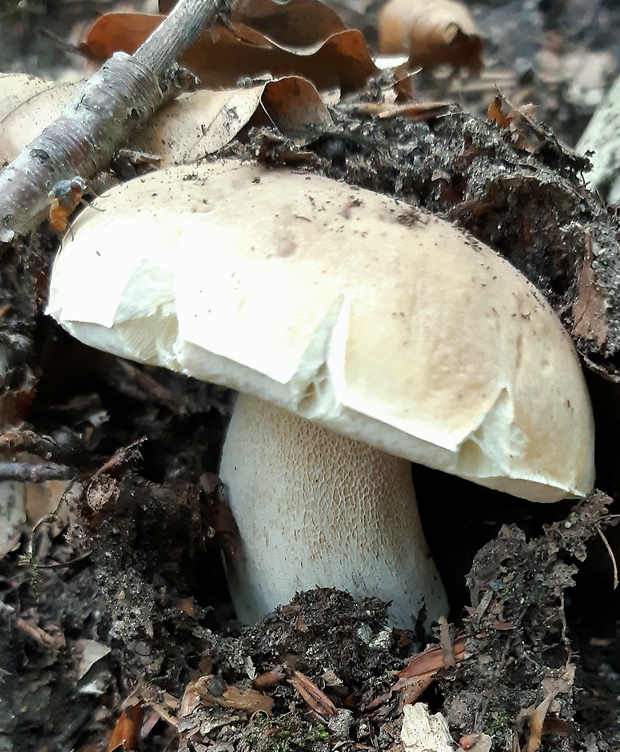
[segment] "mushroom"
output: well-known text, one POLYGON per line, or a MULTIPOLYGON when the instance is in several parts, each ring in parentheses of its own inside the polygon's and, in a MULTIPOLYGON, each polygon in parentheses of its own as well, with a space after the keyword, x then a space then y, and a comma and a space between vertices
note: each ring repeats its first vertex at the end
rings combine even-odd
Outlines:
POLYGON ((54 265, 48 311, 70 333, 92 347, 140 362, 158 365, 239 391, 223 451, 220 471, 241 536, 238 551, 226 562, 232 598, 240 618, 252 622, 304 589, 325 585, 391 601, 391 623, 408 627, 424 608, 429 621, 447 611, 446 596, 422 533, 411 477, 410 460, 540 503, 585 495, 593 486, 593 425, 589 398, 574 346, 550 307, 526 279, 493 251, 441 219, 393 199, 317 176, 228 161, 216 164, 165 169, 119 187, 95 203, 104 212, 86 209, 74 224, 54 265))

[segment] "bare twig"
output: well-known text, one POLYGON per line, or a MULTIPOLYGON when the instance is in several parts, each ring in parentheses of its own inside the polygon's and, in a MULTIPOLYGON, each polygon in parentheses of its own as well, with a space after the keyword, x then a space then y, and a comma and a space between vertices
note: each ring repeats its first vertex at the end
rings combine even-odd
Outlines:
POLYGON ((38 464, 27 462, 0 462, 0 480, 5 481, 17 481, 39 483, 51 480, 63 480, 71 478, 75 473, 75 469, 67 466, 54 463, 38 464))
POLYGON ((117 52, 94 74, 77 95, 65 108, 61 116, 24 149, 16 159, 0 173, 0 242, 8 242, 34 228, 43 218, 50 190, 60 180, 78 175, 88 179, 109 165, 115 152, 125 141, 134 128, 147 121, 163 102, 177 94, 182 88, 176 62, 181 54, 197 39, 203 28, 214 25, 219 17, 228 12, 229 0, 180 0, 170 14, 132 56, 117 52))
POLYGON ((597 524, 596 531, 603 543, 609 555, 612 564, 613 574, 613 589, 617 589, 619 584, 618 569, 616 559, 613 551, 608 541, 601 528, 597 524))

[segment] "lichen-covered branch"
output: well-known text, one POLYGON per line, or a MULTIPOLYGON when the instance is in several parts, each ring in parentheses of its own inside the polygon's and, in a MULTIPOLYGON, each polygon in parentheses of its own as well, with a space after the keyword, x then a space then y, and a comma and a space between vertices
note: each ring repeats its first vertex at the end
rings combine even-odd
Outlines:
POLYGON ((41 219, 46 209, 49 192, 57 181, 79 175, 87 179, 108 165, 115 152, 135 127, 147 121, 161 104, 180 90, 176 60, 196 40, 202 29, 213 24, 228 8, 228 0, 180 0, 174 10, 132 56, 118 52, 95 73, 65 109, 63 114, 22 151, 15 160, 0 173, 0 242, 6 242, 33 229, 41 219))

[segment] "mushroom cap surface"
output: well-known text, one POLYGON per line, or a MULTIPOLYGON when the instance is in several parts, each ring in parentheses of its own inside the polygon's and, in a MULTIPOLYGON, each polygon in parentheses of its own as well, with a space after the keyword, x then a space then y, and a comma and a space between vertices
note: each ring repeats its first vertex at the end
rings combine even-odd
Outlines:
POLYGON ((136 361, 158 365, 251 394, 384 451, 532 501, 550 501, 586 495, 593 486, 593 424, 590 400, 576 352, 555 313, 532 284, 495 252, 442 219, 394 199, 318 176, 233 161, 169 169, 125 183, 94 203, 105 212, 86 209, 76 221, 54 265, 48 312, 78 339, 94 347, 136 361))

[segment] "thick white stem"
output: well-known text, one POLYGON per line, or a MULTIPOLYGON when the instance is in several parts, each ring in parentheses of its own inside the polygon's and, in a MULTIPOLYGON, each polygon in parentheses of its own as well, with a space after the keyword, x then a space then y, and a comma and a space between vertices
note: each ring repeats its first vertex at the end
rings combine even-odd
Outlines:
POLYGON ((354 597, 373 596, 392 602, 390 617, 392 625, 411 628, 421 608, 425 605, 429 623, 447 610, 446 594, 423 537, 411 477, 410 463, 337 434, 248 395, 239 396, 225 442, 220 471, 241 536, 237 552, 226 561, 231 594, 239 619, 252 623, 299 592, 317 586, 338 588, 350 592, 354 597))

